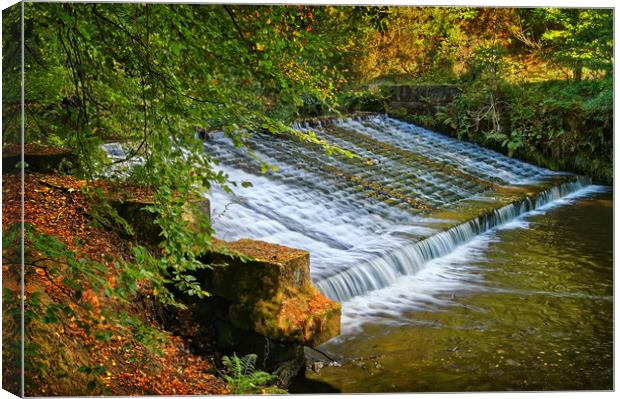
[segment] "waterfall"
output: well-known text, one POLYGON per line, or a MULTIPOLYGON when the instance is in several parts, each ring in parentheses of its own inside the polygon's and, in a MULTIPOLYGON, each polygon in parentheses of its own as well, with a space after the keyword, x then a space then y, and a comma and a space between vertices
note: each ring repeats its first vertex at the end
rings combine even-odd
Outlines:
POLYGON ((214 228, 219 239, 232 240, 246 237, 308 250, 311 255, 311 274, 316 286, 328 297, 341 301, 390 285, 403 276, 415 274, 430 260, 445 255, 477 235, 589 184, 588 179, 551 171, 510 158, 496 152, 381 115, 368 115, 359 117, 296 123, 293 128, 302 131, 312 131, 320 138, 356 154, 353 158, 328 154, 319 146, 281 137, 257 133, 246 142, 258 158, 276 167, 275 171, 261 173, 260 163, 243 148, 236 147, 223 135, 211 135, 205 143, 205 151, 218 162, 213 166, 235 182, 250 182, 252 187, 237 186, 232 193, 215 186, 209 194, 212 202, 214 228))
POLYGON ((403 247, 379 257, 370 259, 363 263, 317 282, 315 284, 327 297, 339 301, 343 301, 368 292, 385 287, 393 283, 401 276, 414 274, 421 269, 426 262, 445 255, 480 234, 502 224, 506 223, 524 213, 542 206, 550 202, 558 199, 585 186, 586 179, 580 179, 570 182, 564 183, 541 192, 533 199, 529 197, 484 214, 422 240, 403 247))

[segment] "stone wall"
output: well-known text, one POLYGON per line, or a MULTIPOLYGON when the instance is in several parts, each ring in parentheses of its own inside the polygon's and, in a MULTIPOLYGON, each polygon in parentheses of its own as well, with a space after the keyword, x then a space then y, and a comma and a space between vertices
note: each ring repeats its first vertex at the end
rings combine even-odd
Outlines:
POLYGON ((412 113, 433 114, 441 107, 446 105, 453 101, 456 96, 460 91, 458 87, 453 85, 435 85, 430 84, 426 85, 398 85, 384 86, 383 90, 387 98, 388 108, 395 109, 403 108, 412 113))

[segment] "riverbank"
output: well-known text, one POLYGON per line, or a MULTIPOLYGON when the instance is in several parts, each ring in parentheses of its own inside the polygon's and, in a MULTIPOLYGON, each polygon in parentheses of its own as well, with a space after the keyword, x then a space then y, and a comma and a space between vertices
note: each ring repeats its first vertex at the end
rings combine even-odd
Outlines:
MULTIPOLYGON (((130 242, 112 229, 96 225, 92 217, 96 204, 82 191, 87 182, 68 176, 27 172, 25 176, 25 222, 27 226, 26 245, 25 305, 26 309, 26 392, 27 396, 152 395, 186 395, 227 394, 229 390, 216 366, 219 354, 207 346, 199 355, 191 351, 191 331, 198 331, 197 325, 185 324, 186 334, 182 337, 172 333, 164 326, 161 307, 153 298, 152 288, 147 285, 138 287, 138 294, 127 301, 119 300, 103 287, 119 287, 123 274, 120 265, 131 260, 130 242), (64 250, 70 251, 86 267, 81 275, 72 275, 65 262, 70 262, 64 250), (95 263, 101 270, 90 269, 95 263)), ((19 263, 14 262, 8 250, 3 255, 4 310, 3 319, 4 388, 11 390, 9 384, 19 384, 19 321, 18 317, 19 263)), ((20 216, 20 175, 3 174, 3 249, 11 248, 11 238, 19 239, 10 232, 20 216)), ((201 336, 201 342, 209 341, 201 336)))
MULTIPOLYGON (((384 98, 384 111, 395 117, 492 149, 515 158, 553 170, 561 170, 589 176, 602 184, 611 184, 613 179, 613 85, 610 78, 576 82, 566 81, 549 81, 534 83, 512 83, 503 81, 491 85, 482 81, 463 81, 457 84, 384 84, 380 86, 380 97, 384 98)), ((373 101, 367 100, 371 110, 376 111, 377 98, 373 101)))

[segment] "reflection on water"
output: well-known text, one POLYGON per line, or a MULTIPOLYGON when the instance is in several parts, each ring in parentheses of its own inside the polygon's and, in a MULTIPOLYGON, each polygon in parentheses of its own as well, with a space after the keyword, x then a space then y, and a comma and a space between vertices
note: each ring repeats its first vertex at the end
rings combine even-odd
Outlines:
MULTIPOLYGON (((480 236, 448 256, 435 260, 419 273, 399 280, 396 284, 344 303, 343 335, 323 345, 320 349, 338 360, 342 367, 324 367, 318 374, 308 369, 306 378, 328 384, 341 392, 440 391, 536 390, 608 390, 613 388, 613 231, 611 191, 590 194, 561 205, 535 212, 502 228, 480 236)), ((313 388, 300 381, 293 389, 299 392, 314 392, 313 388)), ((319 355, 308 352, 309 362, 320 359, 319 355)))

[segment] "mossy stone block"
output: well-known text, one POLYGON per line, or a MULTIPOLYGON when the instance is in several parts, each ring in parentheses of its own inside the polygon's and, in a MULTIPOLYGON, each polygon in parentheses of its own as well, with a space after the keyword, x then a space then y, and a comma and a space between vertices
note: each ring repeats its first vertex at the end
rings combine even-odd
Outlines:
MULTIPOLYGON (((136 239, 140 242, 147 243, 158 243, 163 240, 161 233, 161 229, 155 222, 157 215, 143 208, 153 204, 153 200, 146 198, 137 199, 133 198, 112 198, 111 203, 121 217, 123 217, 134 230, 136 239)), ((182 217, 188 223, 189 227, 193 231, 198 231, 197 212, 210 215, 210 201, 205 198, 202 198, 191 201, 191 207, 189 203, 185 205, 185 210, 182 217)))
POLYGON ((231 302, 228 315, 232 324, 239 328, 253 331, 270 338, 283 341, 295 342, 309 346, 316 346, 340 333, 340 317, 341 309, 339 304, 326 298, 315 289, 310 278, 308 252, 263 242, 245 239, 230 243, 219 241, 215 243, 213 252, 203 260, 208 263, 226 265, 205 271, 201 277, 204 289, 231 302))

